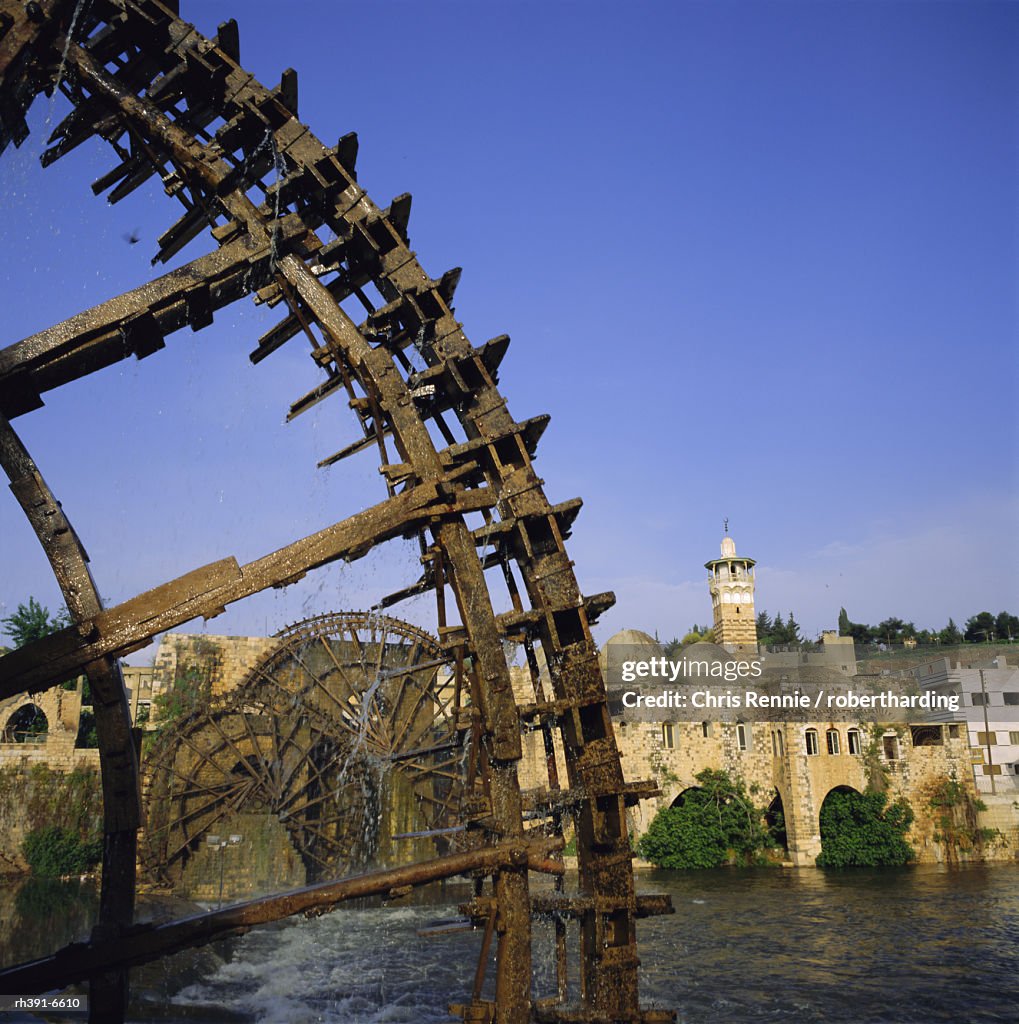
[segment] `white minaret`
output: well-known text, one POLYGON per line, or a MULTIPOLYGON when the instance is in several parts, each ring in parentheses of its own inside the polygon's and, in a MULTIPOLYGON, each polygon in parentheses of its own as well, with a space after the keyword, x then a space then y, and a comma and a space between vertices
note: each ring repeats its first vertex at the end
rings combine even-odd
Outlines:
POLYGON ((728 533, 728 519, 725 519, 725 534, 721 543, 721 557, 707 562, 705 566, 709 572, 709 588, 712 600, 715 642, 730 650, 757 649, 754 600, 755 580, 753 559, 737 556, 735 543, 728 533))

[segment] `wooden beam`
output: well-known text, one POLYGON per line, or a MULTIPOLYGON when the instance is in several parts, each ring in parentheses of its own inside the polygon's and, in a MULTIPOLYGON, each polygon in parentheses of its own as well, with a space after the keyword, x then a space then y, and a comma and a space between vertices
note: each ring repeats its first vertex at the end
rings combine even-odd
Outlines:
POLYGON ((121 656, 143 646, 158 634, 197 617, 211 618, 223 611, 227 605, 268 588, 286 586, 300 579, 309 571, 340 559, 353 561, 367 553, 371 548, 412 528, 495 505, 496 498, 486 489, 447 496, 437 484, 428 482, 403 493, 241 567, 232 557, 207 565, 83 621, 20 648, 0 658, 0 700, 28 690, 35 692, 72 677, 100 658, 121 656))
POLYGON ((420 886, 471 871, 496 871, 509 867, 561 874, 565 870, 561 862, 548 859, 563 845, 561 836, 532 841, 523 840, 450 855, 425 862, 311 886, 278 895, 259 898, 211 912, 158 925, 134 926, 115 941, 71 944, 46 957, 0 971, 0 992, 33 993, 61 988, 101 972, 135 966, 186 948, 199 946, 231 934, 241 933, 255 925, 272 922, 300 913, 325 913, 343 902, 357 898, 386 894, 395 889, 420 886))

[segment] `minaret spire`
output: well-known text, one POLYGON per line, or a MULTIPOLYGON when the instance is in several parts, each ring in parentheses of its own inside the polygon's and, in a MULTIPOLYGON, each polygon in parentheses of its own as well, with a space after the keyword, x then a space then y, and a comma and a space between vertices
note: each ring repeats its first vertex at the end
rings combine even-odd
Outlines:
POLYGON ((714 624, 713 629, 715 642, 732 651, 756 650, 757 641, 754 602, 755 580, 753 559, 737 555, 735 543, 728 530, 728 517, 725 517, 720 557, 705 563, 709 573, 709 588, 712 600, 714 624))

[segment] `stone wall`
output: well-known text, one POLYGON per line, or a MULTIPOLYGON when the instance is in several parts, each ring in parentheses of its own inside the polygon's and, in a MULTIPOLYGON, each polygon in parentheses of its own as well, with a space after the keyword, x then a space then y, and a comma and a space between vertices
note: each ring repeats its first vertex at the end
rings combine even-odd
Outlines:
POLYGON ((97 764, 97 750, 75 750, 81 707, 81 695, 76 691, 54 687, 33 695, 23 694, 0 702, 0 767, 11 766, 30 768, 35 765, 45 765, 57 771, 70 771, 77 767, 87 767, 97 764), (34 705, 46 718, 46 732, 37 737, 15 742, 11 733, 13 725, 12 720, 22 709, 34 705))
MULTIPOLYGON (((614 721, 627 781, 655 778, 663 795, 630 810, 633 831, 642 835, 659 809, 670 806, 684 791, 697 785, 696 774, 705 769, 723 770, 742 779, 759 806, 767 807, 777 794, 781 799, 789 842, 789 858, 795 865, 812 865, 821 848, 819 813, 826 796, 833 790, 843 786, 862 792, 872 784, 887 790, 890 800, 906 798, 916 817, 909 838, 920 862, 942 862, 953 854, 936 837, 936 814, 929 804, 935 787, 945 780, 956 781, 970 798, 975 798, 968 746, 963 735, 953 739, 943 727, 941 745, 913 745, 909 726, 857 725, 862 747, 860 754, 849 754, 848 730, 855 727, 846 723, 745 723, 746 751, 739 748, 736 722, 674 722, 666 735, 663 723, 614 721), (839 732, 839 754, 828 753, 826 736, 829 729, 839 732), (817 730, 817 754, 806 753, 806 730, 817 730), (888 756, 882 740, 895 736, 894 756, 888 756)), ((989 843, 983 850, 960 858, 1014 859, 1019 851, 1014 818, 1009 825, 1008 808, 1001 808, 1001 830, 1010 841, 989 843)))
POLYGON ((0 874, 22 873, 29 870, 21 851, 24 838, 33 831, 47 826, 58 825, 77 831, 81 837, 102 834, 102 799, 100 778, 96 767, 77 767, 69 771, 53 770, 39 763, 28 766, 8 765, 0 769, 0 874))
POLYGON ((248 898, 268 893, 285 891, 305 885, 306 873, 302 860, 293 845, 285 827, 276 817, 253 813, 233 814, 222 822, 216 833, 220 840, 228 842, 225 848, 204 843, 189 860, 178 888, 178 893, 194 900, 219 901, 221 890, 224 899, 248 898), (231 835, 238 841, 230 843, 231 835))
POLYGON ((273 638, 193 634, 166 633, 162 639, 154 661, 153 692, 164 692, 171 687, 175 679, 191 669, 207 672, 211 680, 213 696, 225 693, 237 686, 251 670, 279 642, 273 638))

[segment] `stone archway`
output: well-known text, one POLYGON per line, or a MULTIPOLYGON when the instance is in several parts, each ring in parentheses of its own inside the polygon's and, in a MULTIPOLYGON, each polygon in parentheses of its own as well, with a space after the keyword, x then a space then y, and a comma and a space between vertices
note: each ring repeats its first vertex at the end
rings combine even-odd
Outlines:
POLYGON ((786 821, 785 803, 780 790, 776 787, 774 791, 774 796, 765 811, 765 820, 770 832, 787 852, 789 848, 789 842, 786 821))
POLYGON ((702 791, 702 787, 696 785, 692 785, 685 788, 674 798, 670 804, 670 809, 674 809, 683 806, 689 794, 702 791))
POLYGON ((2 737, 2 743, 46 743, 50 727, 48 719, 43 709, 34 703, 28 702, 18 707, 9 717, 3 728, 2 737))
POLYGON ((817 808, 817 828, 819 839, 819 854, 823 852, 827 836, 823 820, 824 816, 825 806, 834 794, 849 794, 862 795, 860 790, 850 785, 840 784, 830 788, 817 808))

